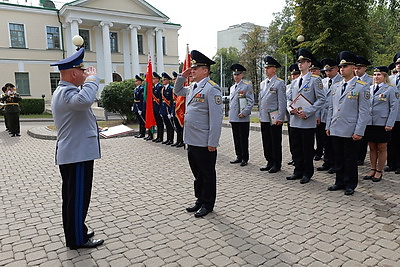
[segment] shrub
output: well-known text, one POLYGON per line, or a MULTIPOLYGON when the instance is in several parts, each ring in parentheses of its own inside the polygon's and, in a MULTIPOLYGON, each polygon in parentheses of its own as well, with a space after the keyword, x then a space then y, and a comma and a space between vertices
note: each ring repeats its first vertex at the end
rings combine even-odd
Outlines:
POLYGON ((23 98, 19 103, 21 111, 20 114, 41 114, 44 112, 45 108, 45 104, 44 99, 37 99, 23 98))

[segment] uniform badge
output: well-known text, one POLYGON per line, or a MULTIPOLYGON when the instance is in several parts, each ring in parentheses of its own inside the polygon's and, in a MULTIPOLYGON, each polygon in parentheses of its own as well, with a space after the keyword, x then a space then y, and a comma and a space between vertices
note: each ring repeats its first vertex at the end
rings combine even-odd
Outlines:
POLYGON ((318 84, 318 88, 321 89, 323 89, 323 86, 322 82, 319 82, 318 84))
POLYGON ((364 92, 364 96, 366 100, 369 100, 370 98, 370 93, 371 92, 368 91, 364 92))
POLYGON ((398 92, 397 93, 396 91, 395 95, 398 100, 400 95, 398 92))
POLYGON ((220 95, 216 95, 215 98, 215 102, 217 105, 221 105, 222 103, 222 97, 220 95))

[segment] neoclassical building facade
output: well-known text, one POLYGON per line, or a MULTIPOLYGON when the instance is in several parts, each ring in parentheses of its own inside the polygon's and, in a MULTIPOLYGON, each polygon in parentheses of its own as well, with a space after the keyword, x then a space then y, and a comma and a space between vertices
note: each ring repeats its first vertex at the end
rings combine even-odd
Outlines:
POLYGON ((51 95, 57 85, 60 76, 57 67, 50 67, 50 63, 57 61, 74 53, 76 49, 72 42, 73 35, 81 35, 85 41, 85 66, 95 66, 102 81, 101 88, 108 83, 131 78, 146 71, 148 55, 152 58, 153 70, 159 73, 177 71, 179 66, 178 51, 178 31, 182 26, 170 22, 168 17, 160 11, 145 1, 141 0, 77 0, 64 5, 59 9, 17 5, 0 2, 0 85, 11 82, 16 84, 21 95, 27 97, 40 97, 44 95, 46 100, 51 100, 51 95))

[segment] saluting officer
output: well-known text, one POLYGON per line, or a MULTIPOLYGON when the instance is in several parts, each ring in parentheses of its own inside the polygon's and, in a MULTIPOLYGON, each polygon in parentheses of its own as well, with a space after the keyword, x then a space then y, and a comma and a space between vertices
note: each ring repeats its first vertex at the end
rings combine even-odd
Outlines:
POLYGON ((338 54, 338 59, 340 70, 343 80, 332 85, 332 94, 330 101, 327 118, 327 126, 326 124, 327 135, 332 137, 335 156, 336 176, 335 184, 328 188, 329 191, 334 191, 344 189, 344 195, 352 195, 358 183, 358 175, 357 158, 358 142, 364 134, 365 129, 370 117, 369 110, 370 104, 369 100, 370 98, 369 85, 362 81, 358 80, 354 73, 357 58, 355 54, 347 51, 343 51, 338 54))
POLYGON ((334 162, 335 164, 332 140, 330 137, 326 135, 326 127, 327 113, 329 105, 331 94, 331 88, 333 84, 342 80, 342 78, 339 72, 337 61, 329 58, 326 58, 320 61, 324 67, 323 71, 325 71, 327 77, 322 80, 326 97, 324 105, 322 109, 318 112, 317 119, 317 130, 316 137, 317 143, 320 142, 322 143, 324 154, 323 162, 324 161, 322 166, 317 168, 317 171, 323 171, 327 170, 331 174, 335 172, 334 162))
MULTIPOLYGON (((370 87, 373 83, 373 79, 372 76, 366 73, 367 69, 368 66, 371 65, 370 61, 365 58, 365 57, 361 56, 357 56, 357 60, 355 70, 355 74, 360 81, 366 82, 370 87)), ((357 164, 359 165, 363 165, 364 163, 367 152, 368 143, 364 137, 359 143, 358 150, 358 157, 357 164)))
MULTIPOLYGON (((395 174, 400 174, 400 109, 399 107, 398 112, 394 126, 392 130, 392 134, 391 139, 387 146, 387 154, 388 152, 387 161, 387 166, 384 170, 388 172, 395 171, 395 174)), ((393 60, 393 64, 395 69, 397 73, 390 76, 390 83, 396 86, 396 97, 399 98, 400 90, 400 52, 395 54, 393 60)), ((392 71, 393 66, 389 67, 392 71)))
POLYGON ((196 212, 194 217, 203 217, 213 210, 216 197, 216 172, 215 167, 221 131, 223 115, 221 91, 220 87, 209 78, 210 72, 210 66, 216 63, 197 50, 191 51, 192 64, 191 69, 188 69, 178 76, 175 85, 175 92, 177 95, 186 96, 186 111, 184 123, 184 141, 188 146, 188 158, 191 169, 194 176, 194 188, 196 200, 194 205, 185 209, 189 212, 196 212), (192 87, 187 88, 183 86, 186 80, 191 75, 193 80, 192 87))
POLYGON ((290 114, 290 123, 292 131, 293 151, 293 158, 295 167, 293 175, 287 177, 288 180, 292 180, 301 179, 300 183, 304 184, 309 182, 314 173, 313 159, 314 153, 314 137, 316 126, 316 112, 324 105, 325 97, 321 78, 319 76, 313 75, 309 72, 309 68, 314 57, 310 51, 306 49, 300 49, 297 53, 298 65, 302 75, 294 81, 287 93, 287 107, 290 114), (311 104, 305 107, 293 108, 292 103, 300 94, 311 104))
POLYGON ((152 97, 153 101, 153 108, 154 116, 156 121, 157 129, 157 138, 151 141, 158 143, 163 142, 164 130, 164 126, 162 117, 160 113, 160 107, 162 100, 162 95, 161 95, 163 87, 160 83, 160 81, 161 77, 155 72, 153 72, 153 93, 152 97))
POLYGON ((135 83, 136 87, 134 90, 134 103, 132 107, 132 111, 136 113, 136 117, 138 118, 139 126, 139 133, 134 137, 138 138, 142 138, 145 137, 145 123, 144 119, 145 117, 145 113, 143 108, 144 104, 144 88, 142 84, 142 82, 145 80, 138 75, 136 75, 135 78, 135 83))
POLYGON ((162 75, 163 79, 162 80, 163 87, 161 92, 162 100, 160 107, 160 113, 164 122, 164 124, 167 130, 167 137, 166 141, 162 142, 162 144, 171 145, 173 144, 174 135, 173 116, 174 112, 173 111, 174 104, 173 106, 173 87, 170 83, 171 79, 172 79, 167 73, 163 72, 162 75))
POLYGON ((229 100, 229 122, 231 123, 235 149, 236 159, 230 162, 231 164, 240 163, 240 166, 244 166, 248 165, 249 155, 248 143, 250 127, 250 116, 252 108, 254 104, 254 96, 253 89, 251 84, 242 80, 245 74, 246 68, 240 64, 234 64, 230 67, 233 72, 233 77, 235 84, 231 86, 229 100))
POLYGON ((285 119, 286 111, 286 87, 284 81, 276 76, 276 69, 282 66, 272 56, 267 56, 264 58, 265 66, 265 71, 267 78, 260 83, 259 104, 259 113, 261 125, 261 131, 264 155, 267 162, 267 166, 259 168, 262 171, 269 171, 269 173, 275 173, 281 170, 282 160, 282 126, 285 119))

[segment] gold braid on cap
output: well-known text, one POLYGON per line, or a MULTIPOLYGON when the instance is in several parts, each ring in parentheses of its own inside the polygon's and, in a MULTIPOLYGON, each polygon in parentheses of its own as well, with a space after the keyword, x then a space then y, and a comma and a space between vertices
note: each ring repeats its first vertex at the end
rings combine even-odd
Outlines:
POLYGON ((85 64, 81 63, 78 65, 73 65, 73 69, 74 68, 84 69, 84 65, 85 64))

